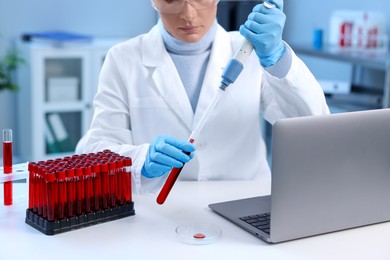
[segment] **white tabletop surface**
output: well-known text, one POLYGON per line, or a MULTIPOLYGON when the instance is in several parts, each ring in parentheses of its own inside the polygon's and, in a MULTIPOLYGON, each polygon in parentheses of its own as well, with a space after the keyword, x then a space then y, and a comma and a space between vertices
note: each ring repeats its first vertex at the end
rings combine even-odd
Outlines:
POLYGON ((270 190, 269 181, 254 181, 185 182, 177 182, 164 205, 158 205, 155 201, 155 196, 133 196, 135 207, 136 215, 129 217, 51 236, 44 235, 25 223, 25 212, 27 205, 27 184, 14 183, 14 205, 9 207, 3 206, 3 193, 1 184, 0 227, 0 259, 146 259, 286 259, 377 259, 390 259, 390 223, 384 223, 302 239, 272 245, 264 242, 217 215, 208 208, 208 204, 216 202, 268 194, 270 190), (214 243, 209 245, 189 245, 178 240, 175 233, 175 228, 179 225, 193 222, 200 222, 217 225, 222 231, 222 237, 214 243))

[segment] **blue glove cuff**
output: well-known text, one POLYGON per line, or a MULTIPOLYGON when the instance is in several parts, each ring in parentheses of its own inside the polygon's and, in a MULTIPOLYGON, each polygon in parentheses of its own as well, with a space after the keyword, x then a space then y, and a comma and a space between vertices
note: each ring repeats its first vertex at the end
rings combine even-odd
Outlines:
POLYGON ((144 164, 141 170, 141 172, 142 176, 143 176, 147 178, 152 178, 156 177, 156 176, 149 174, 149 173, 146 169, 144 164))
POLYGON ((263 67, 269 67, 277 63, 286 51, 286 48, 283 42, 281 42, 275 50, 274 53, 268 56, 264 56, 260 57, 260 62, 263 67))

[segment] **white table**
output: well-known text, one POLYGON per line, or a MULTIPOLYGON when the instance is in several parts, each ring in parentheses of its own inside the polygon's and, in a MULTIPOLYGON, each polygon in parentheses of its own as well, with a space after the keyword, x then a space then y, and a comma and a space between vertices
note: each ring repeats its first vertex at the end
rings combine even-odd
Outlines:
POLYGON ((270 194, 269 180, 253 181, 188 182, 177 182, 164 205, 158 205, 155 201, 155 196, 133 196, 136 215, 122 219, 51 236, 47 236, 24 223, 27 204, 27 184, 14 184, 14 206, 6 207, 2 205, 3 195, 1 186, 0 227, 0 259, 65 259, 69 260, 82 259, 239 259, 352 259, 390 259, 390 223, 384 223, 272 245, 264 242, 217 215, 208 208, 209 203, 260 195, 270 194), (221 237, 216 243, 209 245, 190 245, 182 243, 176 238, 175 229, 178 225, 197 221, 217 225, 223 232, 221 237))

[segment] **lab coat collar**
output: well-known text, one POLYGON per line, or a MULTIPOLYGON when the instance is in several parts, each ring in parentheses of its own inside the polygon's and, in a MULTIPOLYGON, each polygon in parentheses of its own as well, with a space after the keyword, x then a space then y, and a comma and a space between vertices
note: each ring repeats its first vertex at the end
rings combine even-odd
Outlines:
POLYGON ((155 87, 157 92, 165 101, 170 108, 177 114, 179 121, 187 127, 190 132, 194 116, 191 105, 177 70, 173 62, 164 45, 161 33, 157 25, 152 28, 149 34, 146 35, 142 44, 142 61, 144 66, 149 67, 153 70, 152 77, 153 85, 147 87, 155 87))
POLYGON ((179 75, 171 58, 165 48, 161 34, 159 30, 158 26, 154 26, 150 33, 145 36, 145 40, 142 44, 142 61, 144 66, 154 68, 152 75, 152 79, 158 92, 170 107, 177 115, 180 120, 190 131, 196 126, 219 87, 222 72, 228 61, 232 55, 232 49, 230 36, 219 24, 216 35, 210 55, 209 61, 202 87, 196 110, 194 115, 190 102, 179 75))

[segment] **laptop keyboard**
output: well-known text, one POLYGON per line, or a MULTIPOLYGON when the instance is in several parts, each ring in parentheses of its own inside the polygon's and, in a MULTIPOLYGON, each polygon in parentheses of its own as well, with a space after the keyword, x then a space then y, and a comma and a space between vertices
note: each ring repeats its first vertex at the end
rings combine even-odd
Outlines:
POLYGON ((247 216, 239 218, 242 220, 258 229, 270 235, 270 213, 263 213, 265 214, 247 216))

